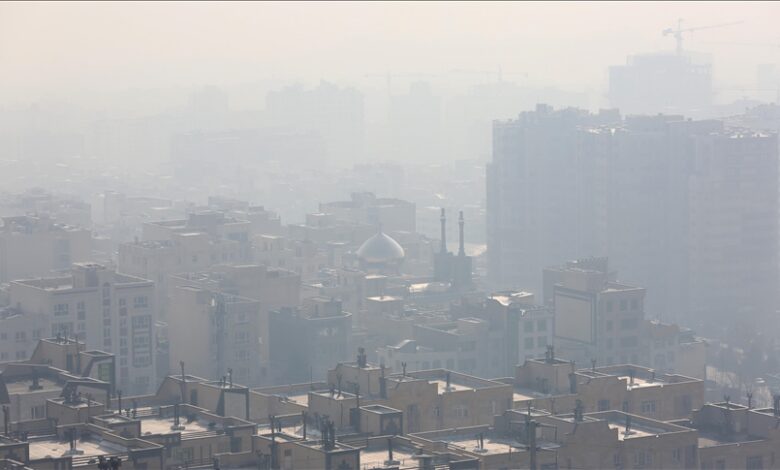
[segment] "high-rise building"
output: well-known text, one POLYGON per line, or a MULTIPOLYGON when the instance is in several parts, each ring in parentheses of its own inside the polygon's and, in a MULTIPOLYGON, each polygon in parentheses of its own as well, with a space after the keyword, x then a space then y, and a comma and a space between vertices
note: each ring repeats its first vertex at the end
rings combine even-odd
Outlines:
POLYGON ((4 217, 0 229, 0 284, 18 279, 31 278, 53 275, 58 271, 65 271, 75 262, 91 261, 92 242, 90 230, 61 224, 46 216, 17 216, 15 217, 4 217))
POLYGON ((517 120, 493 123, 493 158, 487 167, 487 210, 488 274, 496 287, 539 291, 541 271, 547 266, 586 255, 596 255, 602 253, 604 244, 598 237, 603 232, 598 225, 604 218, 604 182, 604 167, 609 148, 609 132, 582 132, 582 126, 590 126, 597 130, 600 123, 616 125, 620 122, 617 113, 605 112, 595 115, 576 109, 553 110, 550 106, 539 105, 535 111, 521 113, 517 120))
POLYGON ((689 257, 688 268, 690 309, 698 320, 723 322, 733 318, 745 318, 759 323, 776 319, 778 275, 778 150, 777 135, 753 131, 734 129, 716 133, 697 135, 693 143, 691 169, 689 180, 689 257))
POLYGON ((713 95, 711 65, 697 60, 689 54, 644 54, 629 56, 626 65, 609 67, 609 93, 610 105, 630 114, 641 113, 651 114, 664 113, 680 113, 702 115, 712 103, 713 95))
MULTIPOLYGON (((88 348, 102 350, 113 353, 117 358, 117 387, 127 394, 140 394, 151 393, 156 385, 154 340, 157 315, 153 281, 117 273, 101 265, 78 263, 73 265, 70 276, 13 281, 9 288, 9 302, 19 314, 43 318, 43 331, 39 331, 37 337, 74 337, 86 343, 88 348)), ((18 338, 15 332, 9 332, 14 338, 18 338)))
POLYGON ((635 116, 622 119, 615 113, 602 112, 597 115, 570 109, 555 111, 540 105, 536 111, 521 114, 517 120, 494 123, 494 155, 487 171, 488 274, 494 287, 539 290, 539 277, 544 267, 583 257, 606 256, 625 281, 648 288, 647 312, 666 321, 689 323, 704 334, 708 330, 702 320, 717 315, 726 320, 734 312, 756 315, 774 312, 775 296, 769 286, 778 284, 778 195, 777 135, 727 127, 720 121, 690 121, 678 116, 635 116))

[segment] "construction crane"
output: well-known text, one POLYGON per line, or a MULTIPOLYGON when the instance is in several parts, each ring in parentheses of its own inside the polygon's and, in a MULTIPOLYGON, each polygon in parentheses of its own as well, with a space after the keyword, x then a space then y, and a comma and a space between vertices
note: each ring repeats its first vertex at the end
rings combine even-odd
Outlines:
POLYGON ((742 21, 724 23, 713 25, 689 28, 682 28, 683 19, 679 18, 676 28, 667 28, 662 31, 663 36, 672 35, 676 42, 676 53, 678 56, 682 55, 683 47, 683 33, 691 33, 695 31, 722 27, 734 25, 742 23, 742 21))

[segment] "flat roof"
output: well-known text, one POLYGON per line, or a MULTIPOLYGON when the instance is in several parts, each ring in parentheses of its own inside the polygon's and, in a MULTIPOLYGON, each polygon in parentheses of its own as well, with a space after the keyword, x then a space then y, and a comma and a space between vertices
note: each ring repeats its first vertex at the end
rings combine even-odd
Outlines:
POLYGON ((184 429, 179 430, 173 429, 174 421, 173 417, 166 418, 158 416, 141 417, 141 436, 149 435, 168 434, 177 432, 181 433, 181 438, 185 439, 209 433, 215 433, 219 429, 224 429, 219 425, 210 428, 208 421, 200 417, 189 423, 186 415, 182 414, 180 418, 180 424, 184 429))
MULTIPOLYGON (((527 446, 512 436, 499 434, 484 427, 457 428, 440 431, 433 431, 429 433, 418 433, 417 435, 427 440, 445 442, 450 446, 472 453, 480 455, 500 455, 519 452, 527 452, 527 446), (478 434, 483 433, 482 447, 481 448, 478 434), (424 435, 431 434, 431 436, 424 435)), ((554 449, 561 446, 553 442, 545 441, 536 441, 540 449, 554 449)))
POLYGON ((420 463, 416 457, 417 449, 409 446, 397 445, 394 441, 393 448, 393 460, 399 463, 393 464, 387 463, 389 455, 386 442, 384 446, 371 445, 361 450, 360 457, 360 463, 362 468, 375 468, 398 467, 402 469, 407 468, 421 468, 420 463))
POLYGON ((31 378, 24 378, 19 380, 15 378, 5 382, 9 394, 24 394, 40 392, 61 391, 63 386, 52 380, 44 378, 39 378, 38 383, 43 388, 36 390, 30 390, 30 386, 34 383, 31 378))
MULTIPOLYGON (((70 445, 68 440, 62 440, 54 435, 46 438, 34 439, 29 439, 29 450, 30 460, 33 461, 52 457, 57 458, 67 456, 70 449, 70 445)), ((73 454, 74 459, 79 458, 94 457, 104 455, 117 455, 126 453, 127 449, 123 446, 103 440, 85 439, 87 440, 78 439, 76 442, 76 449, 82 451, 84 454, 73 454)))
POLYGON ((510 386, 510 385, 498 382, 471 376, 460 373, 450 371, 449 388, 447 386, 447 370, 440 369, 410 372, 405 375, 399 374, 394 374, 385 379, 399 383, 417 381, 426 381, 437 386, 438 394, 443 394, 448 392, 471 391, 502 386, 510 386))

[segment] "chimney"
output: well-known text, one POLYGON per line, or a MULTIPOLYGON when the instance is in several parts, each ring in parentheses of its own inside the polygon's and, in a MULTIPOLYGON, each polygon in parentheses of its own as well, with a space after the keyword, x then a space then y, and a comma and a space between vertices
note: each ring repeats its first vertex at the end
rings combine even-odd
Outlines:
POLYGON ((447 252, 446 241, 446 222, 445 209, 441 207, 440 225, 441 223, 441 242, 440 253, 444 254, 447 252))
POLYGON ((459 251, 458 255, 462 257, 465 256, 464 241, 464 222, 463 211, 460 211, 459 216, 459 251))
POLYGON ((776 417, 780 417, 780 394, 777 394, 773 396, 773 415, 776 417))
POLYGON ((357 361, 358 367, 361 368, 365 368, 367 365, 367 361, 366 357, 365 350, 362 346, 358 350, 357 361))
POLYGON ((574 411, 574 418, 575 422, 582 422, 583 420, 583 405, 582 401, 578 399, 577 401, 576 399, 576 405, 574 411))
POLYGON ((387 397, 386 386, 385 372, 385 368, 384 364, 381 364, 381 374, 379 382, 380 388, 380 397, 384 399, 388 398, 387 397))

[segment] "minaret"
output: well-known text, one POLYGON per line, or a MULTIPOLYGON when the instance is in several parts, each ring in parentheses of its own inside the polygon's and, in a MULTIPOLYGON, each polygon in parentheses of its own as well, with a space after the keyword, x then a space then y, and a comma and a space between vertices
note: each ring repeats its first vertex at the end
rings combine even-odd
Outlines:
POLYGON ((446 239, 446 222, 445 209, 441 207, 441 214, 440 218, 441 228, 441 242, 440 253, 444 254, 447 252, 446 239))
POLYGON ((465 256, 464 241, 464 222, 463 211, 460 211, 459 216, 459 249, 458 256, 461 257, 465 256))

